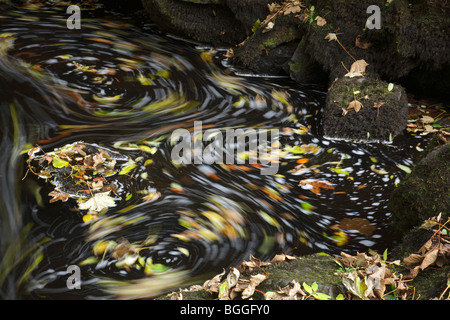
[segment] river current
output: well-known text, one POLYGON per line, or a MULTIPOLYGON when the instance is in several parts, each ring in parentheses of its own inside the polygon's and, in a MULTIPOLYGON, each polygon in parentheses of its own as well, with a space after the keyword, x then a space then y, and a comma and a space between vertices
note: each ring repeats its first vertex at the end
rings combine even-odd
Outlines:
POLYGON ((285 78, 239 74, 225 63, 224 50, 200 46, 164 35, 151 25, 136 27, 131 20, 116 16, 98 18, 84 11, 80 30, 67 30, 65 7, 23 8, 0 11, 0 182, 2 273, 0 280, 3 295, 38 299, 105 298, 142 296, 151 297, 195 282, 200 283, 214 275, 253 256, 268 261, 277 253, 302 255, 317 252, 335 254, 373 249, 382 252, 399 238, 391 228, 391 214, 388 208, 389 197, 396 184, 406 175, 405 168, 412 167, 423 139, 406 133, 389 142, 355 142, 323 138, 320 117, 326 93, 313 87, 303 87, 285 78), (62 201, 50 201, 58 179, 75 179, 68 175, 52 179, 33 174, 27 162, 33 150, 47 154, 78 142, 97 147, 118 155, 119 169, 107 178, 114 182, 113 204, 98 214, 88 214, 73 197, 62 201), (172 151, 179 137, 172 134, 182 128, 205 149, 209 140, 201 140, 208 129, 217 129, 215 135, 237 129, 279 133, 278 138, 265 147, 277 150, 276 157, 268 160, 278 168, 273 174, 261 175, 262 162, 250 163, 252 154, 235 152, 232 162, 211 163, 206 160, 185 164, 174 161, 172 151), (67 282, 69 266, 78 266, 81 278, 80 289, 71 289, 67 282), (200 131, 195 129, 196 124, 202 124, 200 131))

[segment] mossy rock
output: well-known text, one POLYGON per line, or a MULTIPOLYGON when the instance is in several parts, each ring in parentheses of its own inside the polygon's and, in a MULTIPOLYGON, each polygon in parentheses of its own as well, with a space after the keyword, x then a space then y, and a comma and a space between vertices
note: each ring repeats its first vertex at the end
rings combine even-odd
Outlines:
POLYGON ((238 47, 234 52, 234 56, 229 60, 232 64, 238 67, 258 73, 279 74, 286 74, 289 67, 288 63, 296 50, 299 42, 303 34, 303 30, 299 26, 297 19, 291 15, 278 17, 275 21, 273 29, 265 33, 264 27, 255 30, 254 34, 249 37, 242 46, 238 47))
POLYGON ((369 76, 359 78, 340 78, 334 81, 329 89, 325 108, 323 114, 323 132, 325 136, 333 138, 339 138, 353 140, 374 140, 389 141, 402 132, 406 127, 408 116, 408 105, 405 91, 401 86, 395 85, 389 91, 389 84, 369 76), (353 109, 348 109, 349 104, 355 100, 359 101, 362 105, 361 109, 357 112, 353 109), (378 104, 380 108, 374 108, 378 104))
POLYGON ((440 213, 450 215, 450 167, 449 163, 450 155, 450 144, 446 144, 433 151, 417 163, 409 176, 401 182, 391 195, 390 207, 393 214, 393 218, 394 226, 400 231, 405 233, 415 226, 420 225, 423 221, 440 213))

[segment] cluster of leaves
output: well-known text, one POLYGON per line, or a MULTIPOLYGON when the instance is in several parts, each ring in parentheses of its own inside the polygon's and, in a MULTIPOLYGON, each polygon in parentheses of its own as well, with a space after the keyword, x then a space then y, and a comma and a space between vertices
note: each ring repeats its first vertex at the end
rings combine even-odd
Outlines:
POLYGON ((152 258, 150 257, 145 258, 140 255, 140 251, 151 248, 151 245, 155 243, 156 239, 155 235, 151 235, 143 241, 131 243, 126 239, 122 238, 118 240, 118 242, 111 240, 101 240, 95 243, 92 250, 93 254, 94 255, 80 262, 80 266, 95 264, 97 264, 97 266, 107 259, 115 261, 116 268, 123 269, 129 273, 132 269, 143 270, 146 276, 157 274, 160 274, 170 270, 170 267, 159 263, 154 263, 152 258))
POLYGON ((108 178, 116 173, 116 165, 118 158, 112 155, 112 153, 103 148, 81 142, 76 143, 64 146, 51 152, 43 152, 40 147, 32 148, 28 153, 29 157, 27 161, 28 167, 30 171, 41 178, 47 179, 51 179, 55 187, 49 194, 51 198, 49 202, 52 203, 59 201, 65 202, 70 198, 76 199, 80 210, 87 210, 89 215, 95 215, 110 207, 115 206, 115 199, 109 194, 115 192, 117 188, 113 183, 108 182, 108 178))
POLYGON ((416 118, 408 120, 407 131, 411 133, 418 133, 421 135, 426 135, 430 133, 436 133, 440 135, 442 140, 446 143, 448 142, 447 138, 450 134, 449 128, 443 128, 439 123, 440 120, 443 119, 442 115, 446 115, 447 112, 444 109, 438 116, 434 117, 427 115, 421 115, 416 118))
POLYGON ((342 252, 340 257, 336 257, 335 260, 341 268, 337 272, 342 278, 342 282, 347 290, 346 298, 350 300, 367 300, 394 299, 405 300, 411 297, 413 290, 408 286, 407 281, 403 275, 392 271, 390 267, 393 265, 399 266, 400 262, 399 260, 392 262, 387 262, 387 250, 382 256, 372 251, 368 256, 366 253, 358 253, 354 256, 342 252))
POLYGON ((429 239, 418 251, 418 253, 414 253, 403 259, 403 261, 410 271, 408 278, 414 278, 422 271, 431 266, 436 265, 437 267, 441 267, 450 263, 450 217, 445 221, 441 220, 441 215, 428 219, 422 225, 420 228, 433 231, 432 235, 429 239))
POLYGON ((237 268, 231 267, 227 273, 224 271, 209 280, 205 281, 203 285, 195 285, 183 290, 169 294, 173 300, 183 300, 183 292, 193 292, 203 290, 215 296, 220 300, 247 299, 252 299, 255 292, 262 294, 265 300, 305 300, 309 299, 326 300, 332 299, 330 296, 318 291, 318 285, 315 281, 310 285, 304 282, 301 284, 295 280, 286 286, 275 291, 263 292, 255 288, 271 275, 263 268, 274 263, 283 262, 288 262, 297 258, 284 254, 278 254, 269 262, 264 262, 257 258, 251 255, 248 261, 243 261, 237 268), (258 270, 262 272, 255 274, 252 270, 258 270))

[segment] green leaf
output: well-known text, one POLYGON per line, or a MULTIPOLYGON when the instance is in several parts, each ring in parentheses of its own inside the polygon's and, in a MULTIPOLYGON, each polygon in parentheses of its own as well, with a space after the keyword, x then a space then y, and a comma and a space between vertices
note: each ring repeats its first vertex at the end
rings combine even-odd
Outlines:
POLYGON ((330 300, 332 299, 329 295, 319 292, 317 292, 313 294, 313 297, 319 300, 330 300))
POLYGON ((304 282, 303 283, 302 285, 304 289, 309 295, 312 295, 313 294, 313 290, 312 290, 311 286, 310 286, 304 282))
POLYGON ((311 286, 311 287, 314 292, 317 291, 318 287, 318 284, 315 282, 313 282, 311 286))
POLYGON ((69 163, 68 162, 61 159, 57 156, 53 156, 52 163, 52 164, 55 168, 59 168, 68 167, 69 165, 69 163))
POLYGON ((315 207, 309 203, 305 201, 301 203, 301 207, 305 210, 309 212, 312 212, 313 211, 315 207))
POLYGON ((119 175, 124 175, 128 174, 131 170, 135 168, 137 165, 134 161, 130 159, 123 167, 119 173, 119 175))
POLYGON ((331 170, 339 174, 349 175, 349 172, 347 170, 339 168, 328 168, 331 170))
POLYGON ((386 261, 387 259, 388 251, 387 247, 383 253, 383 261, 386 261))
POLYGON ((336 296, 336 300, 345 300, 345 297, 341 294, 340 294, 336 296))
POLYGON ((393 83, 389 83, 388 86, 388 91, 392 91, 394 87, 394 84, 393 83))
POLYGON ((409 174, 411 173, 411 169, 408 167, 404 165, 400 164, 396 164, 397 166, 398 167, 402 170, 409 174))

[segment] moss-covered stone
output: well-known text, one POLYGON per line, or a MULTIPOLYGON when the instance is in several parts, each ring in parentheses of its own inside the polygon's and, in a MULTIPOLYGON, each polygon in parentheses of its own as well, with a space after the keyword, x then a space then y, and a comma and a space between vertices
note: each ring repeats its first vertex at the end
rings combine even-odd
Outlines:
POLYGON ((250 70, 254 72, 276 74, 286 73, 285 70, 289 68, 288 64, 297 47, 298 43, 302 36, 303 32, 299 27, 295 17, 291 16, 283 16, 276 19, 272 30, 268 32, 264 32, 264 28, 258 29, 250 38, 246 40, 244 45, 235 50, 234 55, 231 59, 231 63, 238 67, 250 70))
POLYGON ((433 151, 420 161, 416 165, 409 176, 401 182, 392 194, 390 204, 394 219, 394 226, 402 232, 406 232, 415 226, 420 225, 423 221, 440 213, 450 215, 450 167, 449 163, 450 155, 450 144, 446 144, 438 149, 433 151))
POLYGON ((388 141, 403 131, 406 127, 408 116, 408 106, 405 91, 401 86, 395 85, 391 91, 388 90, 388 83, 376 79, 372 77, 352 78, 344 78, 346 77, 335 80, 329 89, 326 104, 323 115, 323 130, 325 135, 329 137, 357 140, 375 139, 376 140, 388 141), (355 100, 359 101, 363 107, 357 112, 352 109, 348 109, 349 104, 355 100), (373 106, 377 103, 383 103, 378 109, 373 106))

